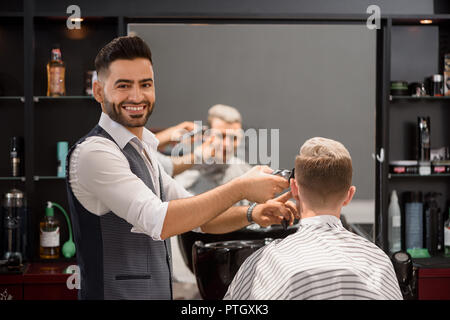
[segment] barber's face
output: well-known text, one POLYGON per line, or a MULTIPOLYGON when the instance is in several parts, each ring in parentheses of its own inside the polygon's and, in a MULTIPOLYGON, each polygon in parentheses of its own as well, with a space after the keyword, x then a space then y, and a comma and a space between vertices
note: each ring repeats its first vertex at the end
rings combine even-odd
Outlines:
POLYGON ((240 142, 242 133, 242 125, 238 122, 230 123, 218 118, 213 118, 211 121, 211 132, 222 139, 216 139, 214 143, 219 143, 222 150, 223 158, 224 162, 227 157, 233 156, 240 142))
POLYGON ((154 75, 152 65, 148 59, 140 58, 130 60, 116 60, 110 64, 108 71, 100 77, 99 82, 94 83, 94 94, 96 98, 102 105, 102 110, 111 117, 110 118, 126 127, 141 127, 145 125, 154 108, 155 100, 154 75))

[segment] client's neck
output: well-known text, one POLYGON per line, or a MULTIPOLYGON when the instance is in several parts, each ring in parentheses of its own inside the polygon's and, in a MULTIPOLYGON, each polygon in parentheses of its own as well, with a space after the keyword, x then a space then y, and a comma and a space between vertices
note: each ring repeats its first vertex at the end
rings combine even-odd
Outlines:
POLYGON ((332 209, 321 209, 319 210, 308 208, 303 207, 300 212, 301 218, 302 219, 307 218, 324 215, 331 215, 337 217, 339 220, 340 218, 341 207, 332 209))

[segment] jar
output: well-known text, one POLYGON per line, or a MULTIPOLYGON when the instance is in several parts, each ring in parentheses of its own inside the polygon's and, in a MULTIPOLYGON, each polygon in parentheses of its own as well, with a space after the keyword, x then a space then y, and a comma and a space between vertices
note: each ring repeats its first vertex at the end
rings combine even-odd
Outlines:
POLYGON ((430 95, 433 96, 443 96, 443 76, 439 74, 436 74, 431 76, 431 90, 430 95))

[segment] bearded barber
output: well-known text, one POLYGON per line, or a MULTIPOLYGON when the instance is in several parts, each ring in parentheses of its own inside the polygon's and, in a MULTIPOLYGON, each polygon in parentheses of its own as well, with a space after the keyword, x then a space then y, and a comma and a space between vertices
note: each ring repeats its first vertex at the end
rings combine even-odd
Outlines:
POLYGON ((121 37, 115 39, 101 49, 94 62, 99 78, 93 85, 94 97, 101 104, 102 112, 98 125, 70 149, 68 156, 68 195, 77 251, 77 258, 81 279, 80 299, 172 299, 171 251, 169 237, 193 230, 210 233, 226 233, 242 228, 250 223, 247 219, 248 207, 232 205, 243 199, 259 203, 250 214, 254 221, 263 226, 280 223, 283 217, 292 221, 297 212, 292 203, 287 203, 288 195, 272 201, 273 196, 288 187, 288 182, 283 178, 269 174, 272 170, 267 167, 257 166, 246 174, 212 190, 193 197, 163 170, 156 157, 158 141, 152 133, 144 127, 155 106, 155 82, 151 52, 146 43, 138 37, 121 37))

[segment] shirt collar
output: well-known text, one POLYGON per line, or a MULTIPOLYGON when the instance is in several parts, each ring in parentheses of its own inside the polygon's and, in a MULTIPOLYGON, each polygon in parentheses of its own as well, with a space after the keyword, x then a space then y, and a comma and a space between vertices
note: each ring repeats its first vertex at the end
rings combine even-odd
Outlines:
POLYGON ((300 225, 311 225, 330 224, 337 224, 341 226, 342 226, 340 219, 335 216, 331 215, 319 215, 312 217, 304 218, 300 220, 300 225))
MULTIPOLYGON (((139 147, 143 147, 142 146, 141 140, 124 127, 124 126, 113 120, 106 114, 102 112, 98 125, 103 128, 117 143, 122 150, 132 139, 139 147)), ((142 141, 147 144, 151 148, 156 150, 159 142, 155 135, 150 131, 144 127, 143 132, 142 141)))

